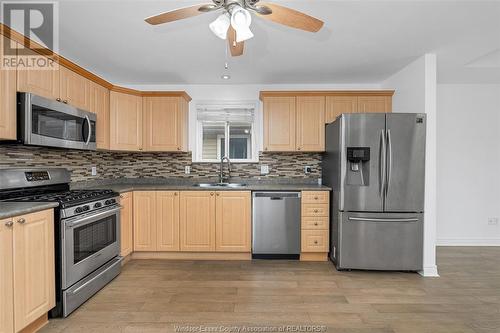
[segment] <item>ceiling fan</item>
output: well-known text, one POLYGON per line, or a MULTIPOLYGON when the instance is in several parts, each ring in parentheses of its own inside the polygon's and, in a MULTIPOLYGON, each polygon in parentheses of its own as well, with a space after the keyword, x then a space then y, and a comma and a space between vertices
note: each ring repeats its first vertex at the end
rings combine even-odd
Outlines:
POLYGON ((209 26, 213 33, 218 37, 222 39, 227 39, 230 47, 231 56, 239 56, 243 54, 244 46, 244 41, 249 39, 254 36, 250 29, 252 17, 251 12, 262 18, 294 28, 312 32, 316 32, 320 30, 323 25, 323 21, 293 9, 276 4, 259 2, 261 0, 212 0, 214 3, 206 4, 200 4, 166 12, 146 18, 145 21, 152 25, 157 25, 183 19, 218 10, 223 10, 223 13, 214 21, 209 26))

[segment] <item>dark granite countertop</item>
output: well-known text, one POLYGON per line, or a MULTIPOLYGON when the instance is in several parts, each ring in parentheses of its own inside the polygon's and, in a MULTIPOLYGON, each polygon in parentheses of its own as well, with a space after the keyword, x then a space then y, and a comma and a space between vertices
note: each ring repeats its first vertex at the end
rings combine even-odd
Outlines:
POLYGON ((58 203, 50 202, 0 202, 0 219, 2 219, 17 216, 31 213, 48 209, 54 208, 58 206, 58 203))
POLYGON ((241 191, 300 191, 304 190, 319 191, 331 191, 330 187, 309 183, 297 183, 289 182, 285 183, 269 182, 262 181, 258 182, 254 181, 251 182, 244 179, 230 180, 235 183, 244 183, 248 185, 234 188, 224 187, 197 187, 193 185, 196 183, 212 183, 217 181, 209 180, 201 180, 194 182, 190 180, 148 179, 118 179, 114 180, 101 180, 72 183, 72 189, 111 189, 117 192, 122 193, 133 191, 148 190, 165 190, 163 191, 176 190, 185 191, 189 190, 212 191, 216 190, 241 191))

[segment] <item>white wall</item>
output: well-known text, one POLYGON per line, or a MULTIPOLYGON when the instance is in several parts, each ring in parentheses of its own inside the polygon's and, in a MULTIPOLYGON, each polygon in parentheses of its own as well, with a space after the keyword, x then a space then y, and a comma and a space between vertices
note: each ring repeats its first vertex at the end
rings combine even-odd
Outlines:
POLYGON ((401 70, 390 77, 382 83, 382 88, 392 89, 396 90, 393 100, 393 112, 403 112, 426 113, 427 118, 426 161, 424 223, 424 259, 422 275, 427 276, 437 276, 436 255, 435 249, 436 243, 436 124, 436 56, 433 54, 426 54, 413 62, 401 70))
POLYGON ((447 84, 438 86, 437 150, 438 156, 437 181, 438 208, 437 212, 438 222, 437 227, 438 245, 500 245, 500 225, 488 225, 488 217, 500 217, 500 85, 469 85, 447 84))

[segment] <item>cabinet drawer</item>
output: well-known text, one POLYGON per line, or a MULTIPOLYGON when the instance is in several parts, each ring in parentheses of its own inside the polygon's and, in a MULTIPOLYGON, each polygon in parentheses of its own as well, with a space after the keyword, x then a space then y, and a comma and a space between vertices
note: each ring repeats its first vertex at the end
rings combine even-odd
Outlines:
POLYGON ((329 218, 327 217, 302 217, 301 224, 301 228, 304 229, 318 230, 327 229, 329 228, 329 218))
POLYGON ((329 204, 302 204, 302 216, 308 216, 313 217, 322 216, 327 217, 329 213, 329 204))
POLYGON ((329 192, 327 191, 314 191, 316 192, 310 191, 303 191, 302 194, 302 203, 308 204, 319 203, 325 204, 329 203, 329 192))
POLYGON ((301 252, 328 252, 329 242, 329 234, 328 230, 301 230, 301 252))

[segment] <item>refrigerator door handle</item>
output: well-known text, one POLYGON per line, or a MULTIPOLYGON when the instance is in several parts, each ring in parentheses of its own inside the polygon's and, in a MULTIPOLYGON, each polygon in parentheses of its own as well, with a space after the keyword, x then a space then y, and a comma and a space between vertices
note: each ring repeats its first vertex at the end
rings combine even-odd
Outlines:
POLYGON ((386 141, 384 133, 384 130, 382 130, 380 135, 380 139, 379 168, 379 192, 381 197, 384 197, 386 178, 386 151, 387 153, 386 141))
POLYGON ((353 221, 359 221, 378 222, 418 222, 418 218, 370 218, 352 217, 348 217, 348 220, 353 221))
POLYGON ((390 187, 391 182, 392 164, 393 159, 392 154, 392 144, 391 133, 390 129, 388 130, 387 131, 387 181, 385 193, 386 197, 390 187))

